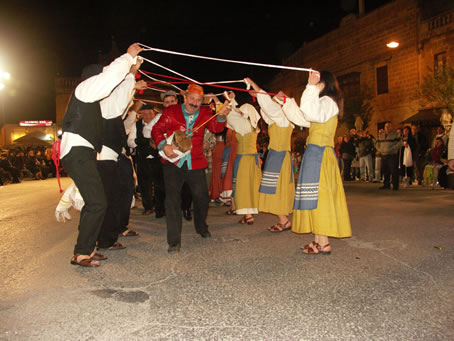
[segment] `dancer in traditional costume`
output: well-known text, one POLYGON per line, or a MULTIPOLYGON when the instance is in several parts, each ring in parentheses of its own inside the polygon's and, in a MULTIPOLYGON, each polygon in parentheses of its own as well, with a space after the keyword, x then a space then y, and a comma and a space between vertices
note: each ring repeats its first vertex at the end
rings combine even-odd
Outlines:
MULTIPOLYGON (((192 214, 191 210, 192 202, 192 198, 191 191, 188 184, 185 182, 182 188, 182 194, 181 207, 185 220, 190 221, 192 220, 192 214)), ((164 109, 172 105, 178 104, 177 92, 170 90, 160 95, 163 102, 164 109)))
POLYGON ((203 152, 203 140, 205 128, 215 132, 220 132, 224 129, 226 122, 226 116, 231 110, 230 106, 226 105, 221 108, 218 116, 212 119, 211 110, 207 107, 202 106, 204 92, 201 86, 194 84, 190 84, 184 96, 184 103, 170 106, 164 110, 160 119, 154 126, 152 130, 152 137, 161 153, 166 160, 163 166, 166 197, 165 204, 167 223, 167 230, 168 252, 176 252, 180 250, 181 244, 182 219, 181 204, 181 194, 183 183, 187 182, 191 190, 194 206, 194 225, 197 233, 203 238, 211 237, 206 221, 209 201, 208 187, 205 175, 205 169, 208 164, 203 152), (192 145, 191 149, 185 153, 181 153, 176 146, 168 142, 176 130, 183 131, 187 134, 193 133, 190 139, 192 145), (183 155, 178 159, 178 153, 183 155))
MULTIPOLYGON (((253 215, 258 213, 259 188, 261 179, 261 172, 256 144, 258 132, 257 129, 257 124, 260 117, 258 113, 252 105, 248 104, 243 104, 240 108, 232 110, 228 117, 228 126, 236 132, 236 138, 238 142, 237 154, 233 168, 233 196, 236 214, 244 216, 240 221, 241 224, 245 224, 252 225, 254 221, 253 215)), ((236 106, 233 93, 230 93, 232 106, 236 106)))
POLYGON ((291 147, 291 137, 294 126, 287 118, 284 113, 280 104, 275 101, 253 81, 249 77, 244 80, 250 84, 255 91, 249 92, 257 99, 260 106, 262 119, 267 123, 270 140, 259 192, 259 211, 273 214, 278 217, 278 222, 267 229, 271 232, 282 232, 291 229, 291 224, 287 216, 292 213, 295 190, 292 168, 291 147))
POLYGON ((126 248, 118 240, 119 235, 125 230, 122 224, 125 220, 124 216, 130 209, 132 200, 133 192, 128 190, 127 181, 132 179, 132 174, 128 168, 131 164, 124 154, 127 147, 127 138, 126 131, 122 116, 131 102, 135 90, 142 90, 146 89, 147 85, 145 81, 140 81, 136 83, 135 76, 141 64, 139 60, 136 64, 131 67, 131 71, 119 85, 114 90, 109 97, 111 100, 101 107, 102 112, 106 112, 115 117, 110 119, 103 119, 103 132, 102 149, 97 158, 97 168, 102 181, 108 205, 101 229, 98 237, 97 244, 98 249, 103 249, 116 250, 126 248))
POLYGON ((137 56, 142 50, 138 44, 132 44, 126 53, 104 68, 99 65, 93 65, 85 68, 82 74, 83 81, 77 86, 71 98, 63 120, 63 132, 61 144, 61 160, 63 166, 73 180, 80 192, 85 203, 80 216, 79 233, 72 258, 71 264, 89 267, 99 266, 94 249, 107 207, 107 203, 104 192, 103 184, 96 166, 96 152, 101 152, 103 133, 103 118, 110 119, 109 113, 101 111, 101 106, 106 102, 113 89, 122 81, 128 73, 137 56))
POLYGON ((223 132, 215 134, 216 140, 216 144, 211 152, 212 162, 212 166, 210 180, 209 189, 211 201, 212 200, 219 202, 219 198, 222 191, 222 181, 221 177, 222 161, 222 156, 224 151, 225 145, 225 129, 223 132))
POLYGON ((323 71, 321 72, 310 72, 307 86, 301 97, 300 109, 293 99, 287 99, 283 106, 285 112, 293 113, 302 111, 305 119, 310 122, 309 135, 307 139, 307 147, 303 157, 300 174, 297 185, 293 214, 292 231, 296 233, 311 233, 315 234, 314 241, 302 247, 304 254, 322 254, 326 255, 331 253, 331 248, 328 237, 343 238, 351 236, 351 228, 347 204, 334 149, 334 139, 339 117, 342 113, 343 105, 342 95, 335 77, 329 72, 323 71))
POLYGON ((220 197, 226 206, 230 206, 230 209, 225 214, 230 215, 236 214, 233 200, 232 196, 233 190, 233 167, 237 154, 237 147, 238 145, 236 137, 236 132, 227 127, 225 144, 224 151, 222 157, 221 169, 222 191, 220 197))

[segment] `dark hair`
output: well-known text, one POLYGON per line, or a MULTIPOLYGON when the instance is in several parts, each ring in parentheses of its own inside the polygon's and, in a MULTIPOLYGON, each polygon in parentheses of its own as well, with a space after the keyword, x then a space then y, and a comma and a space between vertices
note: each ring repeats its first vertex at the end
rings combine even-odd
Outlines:
POLYGON ((103 66, 99 64, 91 64, 87 66, 82 70, 81 79, 81 81, 83 81, 91 77, 99 74, 102 73, 103 69, 103 66))
POLYGON ((404 126, 402 129, 402 132, 404 132, 404 130, 407 130, 408 134, 408 137, 411 138, 412 136, 412 134, 411 127, 407 125, 408 126, 404 126))
POLYGON ((324 83, 324 88, 319 95, 319 97, 328 96, 335 101, 338 106, 339 110, 339 115, 342 119, 343 113, 343 95, 336 78, 331 72, 327 71, 320 71, 320 82, 324 83))

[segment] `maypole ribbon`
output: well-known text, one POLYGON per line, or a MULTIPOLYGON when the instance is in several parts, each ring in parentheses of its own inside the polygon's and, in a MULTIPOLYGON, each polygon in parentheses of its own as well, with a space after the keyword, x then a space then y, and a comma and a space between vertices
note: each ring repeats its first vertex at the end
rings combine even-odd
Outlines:
POLYGON ((142 51, 152 51, 164 53, 177 55, 189 57, 209 60, 222 62, 226 62, 249 65, 265 67, 282 69, 298 71, 302 71, 311 72, 316 71, 312 69, 296 67, 276 65, 270 64, 256 63, 243 61, 239 61, 219 58, 210 57, 184 53, 155 48, 153 48, 141 43, 137 43, 145 49, 142 51))
POLYGON ((201 83, 193 79, 183 75, 175 71, 161 65, 160 64, 143 57, 142 56, 143 60, 144 60, 152 64, 162 68, 168 71, 186 79, 192 82, 200 85, 201 83))
MULTIPOLYGON (((254 90, 251 90, 233 87, 215 84, 208 84, 210 85, 209 86, 221 88, 229 90, 236 91, 246 92, 251 93, 249 92, 258 93, 254 90)), ((161 77, 175 80, 180 81, 184 81, 185 79, 175 77, 161 74, 153 73, 148 71, 144 71, 145 73, 161 77)), ((266 92, 265 93, 271 96, 275 96, 278 94, 274 93, 266 92)), ((202 85, 209 85, 205 83, 204 83, 199 83, 202 85)), ((245 82, 248 87, 250 87, 250 85, 245 82)), ((221 95, 223 94, 221 93, 216 95, 216 96, 221 95)))
POLYGON ((148 74, 141 70, 139 70, 139 73, 150 79, 154 81, 160 82, 164 84, 166 84, 173 87, 179 91, 183 91, 179 87, 171 83, 161 80, 154 78, 148 75, 148 74))

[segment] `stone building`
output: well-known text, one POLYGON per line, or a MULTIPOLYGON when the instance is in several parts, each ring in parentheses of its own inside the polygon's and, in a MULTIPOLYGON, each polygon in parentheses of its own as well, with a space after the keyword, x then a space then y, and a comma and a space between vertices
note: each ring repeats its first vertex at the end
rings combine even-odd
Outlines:
MULTIPOLYGON (((338 28, 310 42, 305 42, 303 46, 291 56, 283 61, 284 65, 310 67, 316 70, 329 70, 336 75, 344 92, 346 106, 368 89, 371 95, 370 102, 373 111, 368 124, 368 128, 374 135, 387 119, 392 122, 394 127, 402 126, 404 121, 418 121, 430 136, 432 128, 439 123, 438 117, 432 114, 441 110, 433 104, 421 105, 420 89, 425 75, 437 67, 454 66, 454 2, 441 0, 395 0, 369 13, 350 14, 343 18, 338 28), (392 41, 400 43, 397 48, 386 47, 392 41)), ((307 82, 307 72, 284 71, 278 74, 268 85, 269 90, 282 90, 299 101, 302 92, 307 82)), ((344 123, 339 128, 339 134, 352 127, 352 123, 344 123)))

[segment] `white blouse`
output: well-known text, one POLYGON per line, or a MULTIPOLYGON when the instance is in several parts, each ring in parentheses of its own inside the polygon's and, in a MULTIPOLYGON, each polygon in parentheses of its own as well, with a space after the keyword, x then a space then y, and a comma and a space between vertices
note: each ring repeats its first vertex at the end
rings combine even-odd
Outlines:
POLYGON ((228 114, 227 119, 227 127, 242 135, 242 136, 254 130, 248 118, 244 117, 241 113, 236 110, 238 109, 234 109, 228 114))
POLYGON ((331 118, 339 113, 338 105, 328 96, 319 97, 320 89, 314 85, 307 85, 307 86, 301 97, 299 108, 294 98, 287 99, 283 106, 283 109, 288 119, 296 125, 306 127, 310 127, 310 122, 321 123, 325 123, 331 118))
POLYGON ((300 103, 300 108, 306 120, 310 122, 321 123, 325 123, 331 118, 339 113, 339 109, 336 103, 328 96, 319 97, 320 90, 317 86, 313 85, 308 85, 302 95, 300 103))
POLYGON ((287 127, 290 123, 285 114, 280 104, 273 100, 269 95, 265 93, 259 92, 257 95, 257 99, 261 109, 261 115, 265 122, 269 125, 276 123, 280 127, 287 127))

